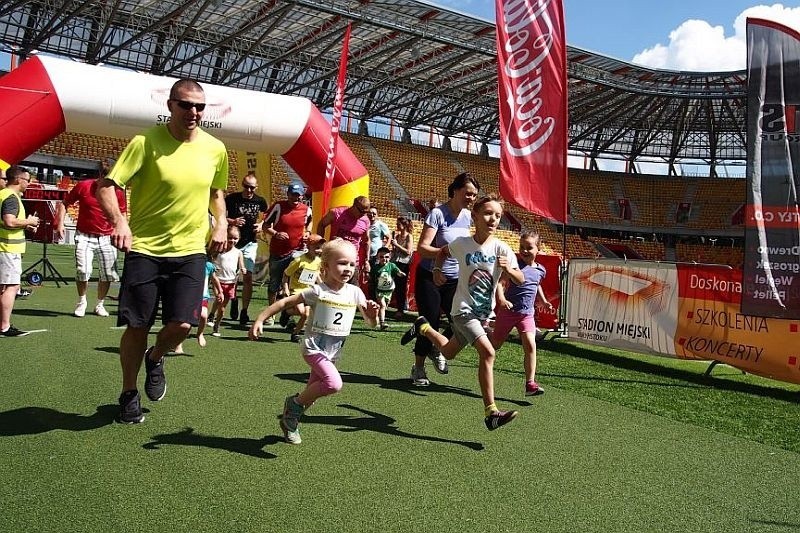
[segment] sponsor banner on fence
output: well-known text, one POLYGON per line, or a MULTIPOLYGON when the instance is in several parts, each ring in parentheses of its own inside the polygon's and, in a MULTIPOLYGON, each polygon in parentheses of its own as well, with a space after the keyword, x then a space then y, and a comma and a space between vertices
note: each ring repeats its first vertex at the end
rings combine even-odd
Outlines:
POLYGON ((800 321, 768 318, 742 314, 740 310, 742 291, 742 271, 720 266, 696 265, 676 265, 642 262, 572 260, 568 272, 568 302, 566 315, 568 336, 574 339, 646 353, 652 353, 685 359, 716 360, 757 375, 800 384, 800 321))
POLYGON ((741 313, 781 318, 800 318, 800 203, 797 192, 800 179, 800 133, 798 121, 800 106, 800 85, 796 82, 800 74, 800 32, 771 21, 747 19, 748 64, 747 137, 747 201, 744 220, 745 224, 744 289, 741 300, 741 313))
POLYGON ((612 261, 570 260, 568 272, 568 287, 567 320, 569 337, 637 351, 652 352, 674 355, 674 334, 676 329, 677 303, 677 282, 675 269, 657 263, 612 261))

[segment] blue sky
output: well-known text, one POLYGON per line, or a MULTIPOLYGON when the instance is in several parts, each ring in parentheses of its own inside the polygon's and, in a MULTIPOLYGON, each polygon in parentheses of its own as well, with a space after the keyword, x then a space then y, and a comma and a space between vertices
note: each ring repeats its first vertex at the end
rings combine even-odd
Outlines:
MULTIPOLYGON (((744 20, 747 15, 775 20, 800 30, 800 8, 785 4, 744 0, 564 0, 565 21, 568 44, 628 61, 656 68, 705 71, 724 70, 736 70, 745 68, 746 52, 744 20)), ((494 21, 494 0, 435 0, 431 3, 494 21)))

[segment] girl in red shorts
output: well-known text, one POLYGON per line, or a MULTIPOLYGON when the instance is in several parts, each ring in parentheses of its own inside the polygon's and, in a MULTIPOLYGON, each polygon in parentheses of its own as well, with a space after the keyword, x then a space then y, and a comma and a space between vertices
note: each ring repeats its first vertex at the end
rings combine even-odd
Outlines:
POLYGON ((236 287, 238 278, 246 272, 243 255, 241 249, 235 248, 240 236, 239 229, 235 226, 229 226, 225 251, 216 256, 214 261, 216 268, 216 276, 220 283, 223 297, 222 302, 214 301, 210 315, 215 318, 211 336, 219 337, 220 324, 226 307, 230 301, 236 297, 236 287))

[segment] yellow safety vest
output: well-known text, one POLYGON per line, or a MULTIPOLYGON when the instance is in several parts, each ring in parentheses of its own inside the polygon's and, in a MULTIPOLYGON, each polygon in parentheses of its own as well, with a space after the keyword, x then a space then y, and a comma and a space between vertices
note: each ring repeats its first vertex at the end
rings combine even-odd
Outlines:
MULTIPOLYGON (((26 245, 24 228, 7 228, 0 220, 0 252, 13 253, 21 254, 25 252, 26 245)), ((26 217, 24 206, 19 195, 9 188, 0 190, 0 206, 11 196, 15 196, 19 204, 19 212, 16 217, 19 219, 25 219, 26 217)))

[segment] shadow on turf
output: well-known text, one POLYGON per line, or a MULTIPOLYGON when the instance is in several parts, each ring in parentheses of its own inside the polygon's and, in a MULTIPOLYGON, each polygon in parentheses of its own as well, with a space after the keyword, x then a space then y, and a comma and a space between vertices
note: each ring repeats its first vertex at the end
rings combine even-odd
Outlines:
POLYGON ((0 413, 0 436, 10 436, 29 435, 45 433, 54 430, 81 431, 94 430, 113 423, 119 412, 119 405, 115 404, 99 405, 95 414, 87 416, 75 413, 64 413, 51 408, 35 407, 24 407, 0 413))
MULTIPOLYGON (((799 392, 755 384, 729 380, 717 377, 675 368, 667 367, 639 360, 593 350, 588 347, 579 346, 563 342, 557 343, 548 343, 545 348, 562 354, 613 366, 619 368, 687 382, 695 385, 761 396, 792 403, 800 403, 800 396, 799 392)), ((638 382, 631 380, 621 379, 595 378, 588 376, 566 376, 541 372, 540 375, 550 375, 570 379, 593 379, 624 382, 638 382)), ((659 385, 669 385, 665 384, 652 383, 659 385)))
MULTIPOLYGON (((461 395, 469 398, 482 399, 481 395, 465 388, 432 383, 427 387, 418 387, 413 385, 409 378, 385 379, 378 376, 340 372, 342 379, 345 383, 376 385, 382 389, 398 391, 418 396, 427 396, 423 393, 447 393, 461 395)), ((276 378, 302 383, 306 383, 308 379, 308 373, 288 373, 286 374, 275 374, 276 378)), ((511 403, 518 406, 528 406, 533 405, 527 400, 516 400, 500 397, 495 400, 511 403)))
MULTIPOLYGON (((100 352, 107 353, 115 355, 119 355, 119 346, 102 346, 100 347, 95 347, 94 350, 100 352)), ((194 357, 194 355, 190 353, 186 352, 180 353, 173 352, 169 352, 165 355, 171 358, 178 357, 194 357)))
POLYGON ((484 449, 483 444, 475 442, 454 440, 432 436, 421 435, 407 432, 395 426, 396 420, 386 415, 346 404, 340 404, 336 406, 355 411, 367 416, 324 416, 304 415, 301 423, 322 424, 340 426, 336 428, 337 431, 346 432, 371 431, 399 437, 463 446, 472 450, 479 451, 484 449))
POLYGON ((149 450, 156 450, 165 445, 176 445, 201 447, 217 449, 263 459, 272 459, 278 456, 263 450, 265 446, 283 442, 283 438, 278 436, 266 436, 260 439, 240 437, 222 437, 197 433, 190 426, 178 432, 156 435, 151 438, 151 442, 146 443, 141 446, 149 450))
POLYGON ((17 315, 39 317, 45 317, 49 318, 53 317, 64 316, 74 317, 73 312, 63 312, 55 311, 47 309, 31 309, 19 308, 13 310, 13 314, 17 315))

